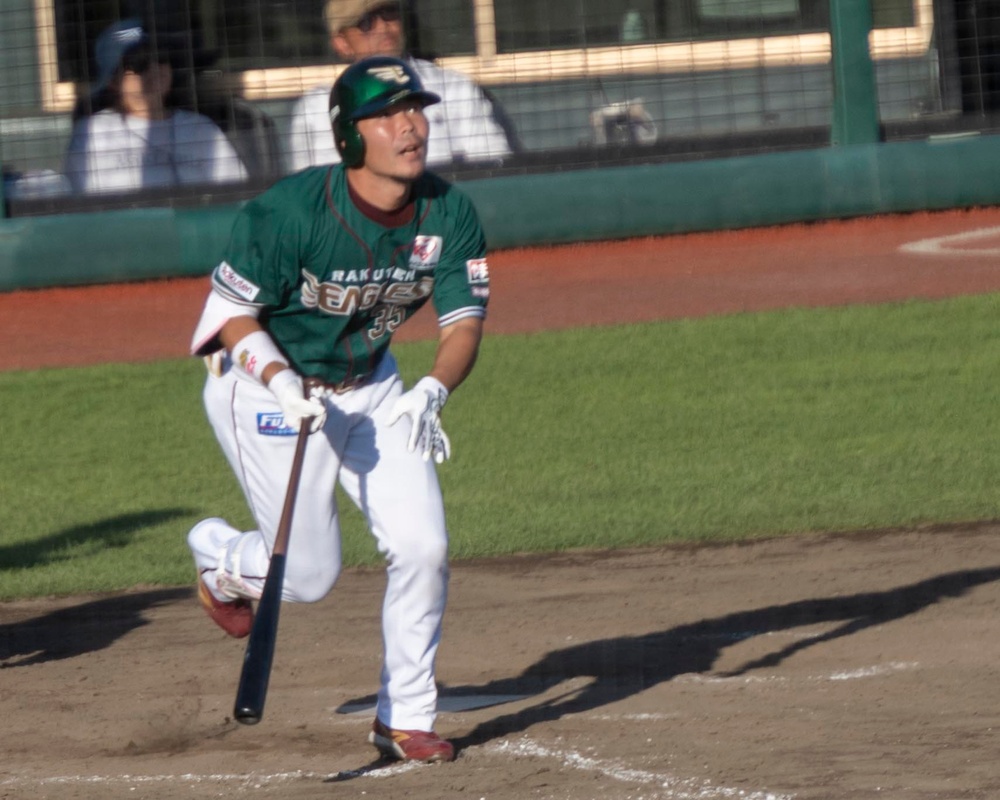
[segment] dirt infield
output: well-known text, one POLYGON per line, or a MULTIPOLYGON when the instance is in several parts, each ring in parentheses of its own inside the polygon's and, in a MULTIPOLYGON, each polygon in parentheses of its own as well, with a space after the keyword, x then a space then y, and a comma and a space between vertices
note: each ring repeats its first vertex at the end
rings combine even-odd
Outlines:
MULTIPOLYGON (((439 729, 460 748, 455 764, 413 767, 376 762, 365 740, 380 660, 379 609, 384 580, 380 570, 349 570, 329 597, 315 606, 285 606, 266 719, 256 727, 238 726, 230 718, 243 643, 227 639, 204 618, 189 587, 0 604, 1 799, 60 800, 413 797, 471 800, 550 800, 985 799, 1000 798, 1000 715, 995 702, 1000 654, 1000 525, 984 523, 962 527, 789 538, 738 546, 680 547, 456 563, 439 667, 443 688, 439 729)), ((1000 210, 978 210, 495 254, 491 261, 496 297, 489 322, 492 334, 801 305, 883 301, 999 290, 1000 210)), ((7 369, 182 356, 207 284, 199 280, 1 295, 0 320, 7 369)), ((430 336, 434 322, 424 314, 407 336, 430 336)))
MULTIPOLYGON (((488 324, 489 334, 532 332, 565 326, 602 325, 780 308, 942 297, 1000 290, 1000 272, 995 265, 1000 254, 1000 231, 963 241, 943 242, 938 251, 920 254, 900 252, 899 247, 920 240, 1000 227, 1000 208, 931 214, 927 213, 785 227, 496 252, 489 259, 493 287, 488 324)), ((207 279, 201 278, 121 285, 0 293, 0 340, 11 345, 0 349, 0 369, 27 369, 109 361, 137 361, 184 356, 208 288, 207 279)), ((434 336, 437 328, 431 314, 421 312, 396 334, 397 342, 434 336)))

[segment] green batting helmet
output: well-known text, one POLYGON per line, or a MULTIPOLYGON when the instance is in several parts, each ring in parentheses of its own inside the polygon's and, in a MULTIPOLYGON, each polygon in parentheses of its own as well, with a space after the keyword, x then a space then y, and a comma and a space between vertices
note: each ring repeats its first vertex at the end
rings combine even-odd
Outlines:
POLYGON ((329 112, 336 146, 345 165, 352 167, 361 165, 364 160, 364 143, 356 125, 358 120, 378 114, 390 106, 415 97, 425 106, 439 102, 441 98, 436 94, 425 90, 417 73, 407 62, 393 57, 376 56, 360 60, 344 70, 333 87, 329 101, 329 112))

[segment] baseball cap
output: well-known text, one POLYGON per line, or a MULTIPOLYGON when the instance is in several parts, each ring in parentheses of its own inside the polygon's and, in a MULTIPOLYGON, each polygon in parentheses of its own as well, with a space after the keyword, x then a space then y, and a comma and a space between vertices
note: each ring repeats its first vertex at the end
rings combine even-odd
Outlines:
POLYGON ((108 86, 122 63, 122 59, 128 52, 149 42, 149 36, 138 19, 124 19, 112 24, 99 35, 95 44, 95 59, 98 69, 98 83, 94 90, 100 90, 108 86))
POLYGON ((329 0, 324 9, 324 17, 330 31, 337 32, 355 25, 367 14, 376 9, 387 7, 393 7, 398 10, 400 6, 399 0, 329 0))

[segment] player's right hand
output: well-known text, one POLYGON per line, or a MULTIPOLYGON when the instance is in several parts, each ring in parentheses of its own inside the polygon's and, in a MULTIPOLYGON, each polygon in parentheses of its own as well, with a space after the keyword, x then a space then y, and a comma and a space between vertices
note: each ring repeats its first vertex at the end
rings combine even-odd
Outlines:
POLYGON ((303 378, 290 367, 280 371, 273 376, 268 384, 268 388, 275 396, 282 410, 285 424, 297 431, 301 429, 302 419, 311 418, 310 433, 314 433, 322 428, 326 419, 326 407, 320 399, 304 396, 303 378))

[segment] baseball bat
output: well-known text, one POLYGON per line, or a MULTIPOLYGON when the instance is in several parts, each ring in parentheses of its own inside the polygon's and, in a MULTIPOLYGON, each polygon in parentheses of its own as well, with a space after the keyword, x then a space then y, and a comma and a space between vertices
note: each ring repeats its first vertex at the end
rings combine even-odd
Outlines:
POLYGON ((234 717, 240 724, 257 724, 262 718, 275 648, 285 569, 285 564, 294 508, 302 467, 306 442, 312 421, 312 417, 302 419, 283 507, 269 566, 259 601, 245 652, 234 710, 234 717))

